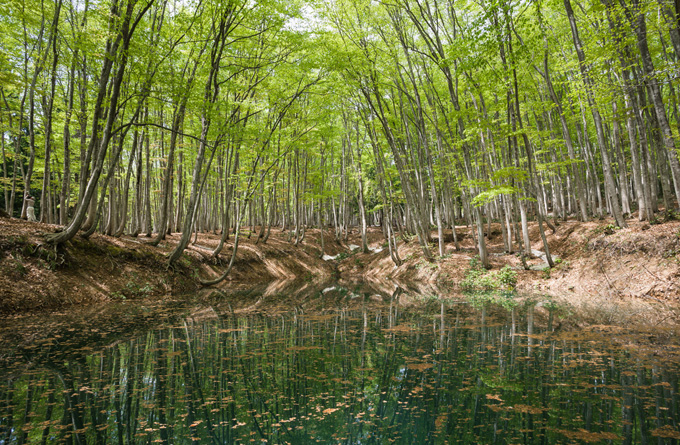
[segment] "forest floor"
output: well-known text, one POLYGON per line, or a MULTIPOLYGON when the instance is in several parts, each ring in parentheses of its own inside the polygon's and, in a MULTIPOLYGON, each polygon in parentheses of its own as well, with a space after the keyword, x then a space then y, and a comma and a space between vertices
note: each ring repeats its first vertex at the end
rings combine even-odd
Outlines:
MULTIPOLYGON (((148 245, 148 237, 112 237, 96 234, 86 240, 78 237, 58 249, 44 242, 44 234, 59 230, 58 226, 0 217, 0 313, 8 315, 41 312, 106 301, 148 298, 157 300, 172 295, 205 295, 198 278, 214 278, 229 264, 233 235, 217 259, 211 255, 220 238, 218 233, 200 233, 175 267, 168 269, 166 257, 178 240, 179 234, 168 235, 157 248, 148 245)), ((560 260, 554 269, 546 269, 543 259, 533 258, 529 261, 533 270, 524 270, 517 255, 505 253, 500 224, 492 224, 487 239, 493 270, 508 265, 517 271, 519 291, 526 295, 540 295, 567 303, 592 323, 623 324, 644 320, 656 324, 680 321, 680 220, 652 225, 632 219, 626 229, 615 229, 610 219, 582 223, 572 220, 560 223, 555 232, 546 231, 551 253, 560 260)), ((369 253, 360 253, 360 235, 356 227, 346 240, 335 241, 332 228, 324 231, 325 247, 323 260, 319 229, 307 230, 304 241, 295 248, 288 232, 273 227, 268 243, 255 243, 256 235, 248 237, 249 230, 242 231, 236 262, 230 276, 216 289, 230 292, 263 286, 268 294, 279 293, 288 288, 338 281, 348 283, 367 283, 378 292, 392 293, 397 286, 427 294, 459 294, 459 284, 470 267, 470 261, 477 253, 467 227, 457 227, 461 250, 455 250, 451 230, 445 231, 446 256, 430 261, 424 260, 418 241, 400 242, 399 253, 404 262, 398 269, 390 258, 381 229, 373 227, 368 232, 369 253)), ((529 227, 533 250, 542 251, 538 228, 534 223, 529 227)))

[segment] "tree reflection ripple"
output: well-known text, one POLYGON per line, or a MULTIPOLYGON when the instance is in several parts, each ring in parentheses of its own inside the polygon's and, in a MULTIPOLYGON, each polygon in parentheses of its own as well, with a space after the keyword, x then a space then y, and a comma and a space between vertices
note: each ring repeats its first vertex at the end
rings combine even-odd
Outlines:
MULTIPOLYGON (((211 310, 187 312, 135 332, 132 337, 103 335, 101 342, 79 343, 77 335, 64 335, 74 327, 62 326, 60 337, 21 344, 5 354, 0 385, 0 444, 61 442, 66 443, 350 443, 679 443, 678 365, 663 354, 663 345, 645 352, 626 346, 624 331, 609 328, 569 330, 554 326, 552 311, 528 305, 511 309, 431 302, 417 308, 401 306, 395 297, 377 301, 364 294, 347 306, 342 298, 312 310, 297 309, 269 314, 211 310)), ((100 325, 102 333, 117 331, 100 325)))

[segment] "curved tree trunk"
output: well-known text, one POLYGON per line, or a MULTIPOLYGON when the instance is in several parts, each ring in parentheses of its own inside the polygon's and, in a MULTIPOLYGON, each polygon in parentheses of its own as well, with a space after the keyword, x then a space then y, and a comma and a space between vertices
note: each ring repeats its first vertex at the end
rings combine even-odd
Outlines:
MULTIPOLYGON (((108 45, 100 77, 99 89, 94 111, 93 126, 93 134, 97 132, 102 114, 104 98, 106 92, 110 74, 114 61, 119 54, 118 48, 121 48, 118 66, 111 90, 111 97, 108 105, 109 111, 100 141, 95 164, 82 199, 73 219, 63 231, 46 237, 48 242, 56 244, 64 243, 74 237, 84 221, 88 207, 96 191, 111 137, 120 95, 120 90, 128 59, 128 50, 134 30, 129 28, 135 3, 131 0, 123 14, 123 19, 115 40, 108 45)), ((113 23, 118 15, 118 4, 114 2, 111 10, 113 23)), ((150 7, 152 3, 148 3, 139 13, 138 19, 142 17, 150 7)), ((91 145, 98 143, 96 139, 92 138, 91 145)))

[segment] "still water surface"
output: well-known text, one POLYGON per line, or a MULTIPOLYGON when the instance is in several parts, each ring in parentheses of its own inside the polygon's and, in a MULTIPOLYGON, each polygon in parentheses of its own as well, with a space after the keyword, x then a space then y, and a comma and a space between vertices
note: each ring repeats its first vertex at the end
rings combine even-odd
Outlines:
POLYGON ((249 294, 201 304, 159 308, 137 303, 121 304, 78 316, 71 314, 6 322, 0 326, 0 444, 41 443, 107 444, 146 443, 362 443, 680 443, 680 399, 678 388, 677 338, 642 338, 621 328, 599 327, 584 329, 567 328, 563 315, 549 305, 526 304, 510 309, 492 305, 476 305, 355 292, 336 286, 292 299, 249 294))

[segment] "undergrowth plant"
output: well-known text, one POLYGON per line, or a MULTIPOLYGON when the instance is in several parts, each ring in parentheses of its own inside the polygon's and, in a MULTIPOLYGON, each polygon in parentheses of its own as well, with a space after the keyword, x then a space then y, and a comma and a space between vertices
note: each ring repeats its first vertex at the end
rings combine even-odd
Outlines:
POLYGON ((494 271, 486 270, 477 256, 470 260, 470 269, 466 272, 464 280, 461 283, 461 287, 465 290, 505 291, 511 291, 515 289, 517 282, 517 274, 511 267, 506 265, 502 269, 494 271))

